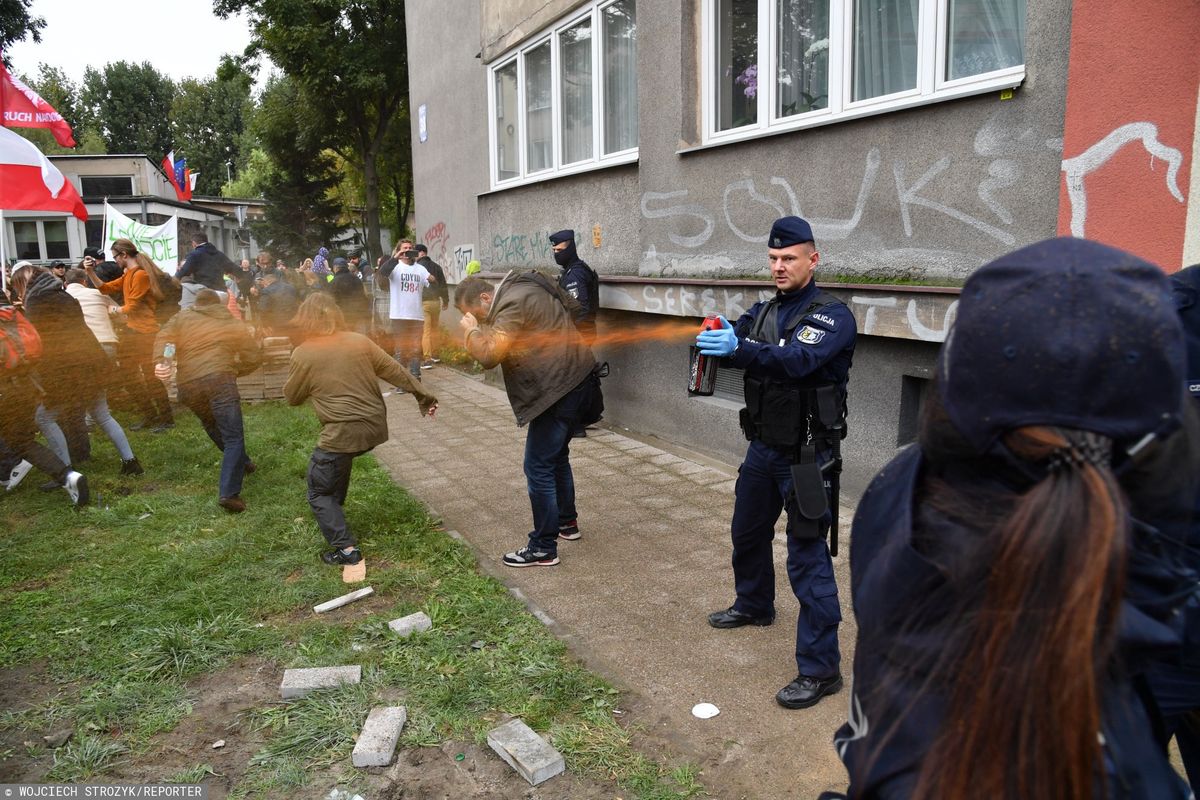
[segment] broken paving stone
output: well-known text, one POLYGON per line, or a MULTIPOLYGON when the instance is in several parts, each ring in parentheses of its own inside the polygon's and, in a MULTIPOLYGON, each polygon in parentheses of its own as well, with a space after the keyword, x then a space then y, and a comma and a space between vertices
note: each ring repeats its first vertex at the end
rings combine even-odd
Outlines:
POLYGON ((374 592, 373 588, 368 586, 313 607, 314 612, 319 614, 327 612, 372 595, 374 592))
POLYGON ((211 745, 211 749, 217 750, 225 747, 226 743, 227 742, 224 739, 218 740, 211 745))
POLYGON ((345 790, 334 788, 326 798, 326 800, 364 800, 361 795, 355 794, 345 790))
POLYGON ((402 637, 406 637, 414 633, 426 631, 432 627, 432 620, 425 612, 418 612, 398 619, 393 620, 388 623, 389 628, 402 637))
POLYGON ((64 729, 42 737, 43 740, 49 748, 56 749, 66 744, 73 734, 73 730, 69 729, 64 729))
POLYGON ((535 786, 564 771, 565 764, 561 754, 520 719, 514 719, 489 731, 487 735, 487 743, 498 755, 532 785, 535 786))
POLYGON ((352 764, 357 768, 386 766, 392 759, 396 745, 406 720, 406 708, 402 706, 395 707, 377 707, 372 709, 360 733, 352 754, 352 764))
POLYGON ((477 650, 482 649, 486 646, 486 642, 482 640, 475 640, 470 643, 471 649, 477 650))
POLYGON ((361 665, 331 667, 286 669, 280 687, 282 699, 290 699, 302 697, 315 690, 335 687, 346 684, 358 684, 361 679, 361 665))

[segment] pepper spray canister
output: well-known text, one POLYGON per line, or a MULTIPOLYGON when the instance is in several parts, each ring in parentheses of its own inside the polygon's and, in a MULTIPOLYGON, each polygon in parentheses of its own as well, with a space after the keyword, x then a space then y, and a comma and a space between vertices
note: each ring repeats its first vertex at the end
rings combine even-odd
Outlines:
MULTIPOLYGON (((717 357, 701 354, 698 347, 694 345, 690 347, 690 361, 688 394, 694 396, 711 396, 714 392, 718 361, 717 357)), ((718 315, 710 315, 705 318, 700 331, 715 330, 721 328, 721 323, 718 315)))

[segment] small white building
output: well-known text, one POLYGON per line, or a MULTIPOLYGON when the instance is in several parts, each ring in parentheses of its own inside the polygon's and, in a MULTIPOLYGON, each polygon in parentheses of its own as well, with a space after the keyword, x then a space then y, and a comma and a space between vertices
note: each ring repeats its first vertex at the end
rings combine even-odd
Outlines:
POLYGON ((82 259, 85 247, 102 245, 105 200, 117 211, 144 224, 158 225, 177 215, 181 257, 190 249, 187 240, 197 229, 203 230, 214 245, 232 259, 253 258, 259 249, 246 224, 262 216, 265 200, 197 197, 190 202, 179 202, 174 189, 157 163, 144 154, 118 154, 113 155, 59 155, 48 157, 78 191, 86 206, 89 217, 85 223, 70 214, 59 212, 4 210, 2 234, 10 261, 27 260, 37 264, 48 264, 57 261, 76 264, 82 259))

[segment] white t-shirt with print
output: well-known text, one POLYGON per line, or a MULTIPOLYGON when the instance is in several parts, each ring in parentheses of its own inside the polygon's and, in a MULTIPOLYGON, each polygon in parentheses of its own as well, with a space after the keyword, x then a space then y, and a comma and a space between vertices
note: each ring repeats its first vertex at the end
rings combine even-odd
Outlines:
POLYGON ((421 301, 422 289, 429 284, 429 272, 419 264, 407 265, 403 262, 399 262, 388 277, 390 297, 389 317, 393 319, 410 320, 423 320, 424 316, 421 301))

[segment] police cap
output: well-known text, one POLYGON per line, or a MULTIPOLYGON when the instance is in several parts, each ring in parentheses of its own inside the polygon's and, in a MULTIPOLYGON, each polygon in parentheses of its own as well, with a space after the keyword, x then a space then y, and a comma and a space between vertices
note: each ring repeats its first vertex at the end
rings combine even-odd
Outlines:
POLYGON ((808 242, 814 242, 811 226, 805 219, 795 216, 788 216, 776 220, 772 227, 769 235, 768 244, 769 248, 784 248, 808 242))
POLYGON ((1119 442, 1134 442, 1149 433, 1166 434, 1177 426, 1181 411, 1184 352, 1183 336, 1167 278, 1160 268, 1123 251, 1083 239, 1057 238, 1021 248, 979 268, 967 281, 961 294, 955 323, 938 357, 939 384, 944 406, 954 426, 982 454, 1005 432, 1018 427, 1044 425, 1096 432, 1119 442))
POLYGON ((573 242, 575 239, 575 232, 570 229, 564 229, 550 235, 549 240, 552 245, 555 245, 564 242, 573 242))

